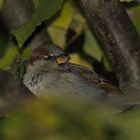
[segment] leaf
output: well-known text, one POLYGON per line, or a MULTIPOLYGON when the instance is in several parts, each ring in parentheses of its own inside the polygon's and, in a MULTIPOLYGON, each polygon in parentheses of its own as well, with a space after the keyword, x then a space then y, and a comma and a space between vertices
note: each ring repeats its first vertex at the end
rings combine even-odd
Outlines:
POLYGON ((136 29, 140 36, 140 25, 139 27, 140 19, 140 5, 138 5, 129 9, 127 9, 127 11, 136 29))
POLYGON ((68 29, 69 26, 72 20, 74 12, 74 5, 72 1, 71 0, 67 0, 64 5, 62 10, 61 11, 60 16, 54 21, 52 25, 60 27, 64 29, 68 29))
POLYGON ((132 2, 134 0, 120 0, 120 2, 132 2))
POLYGON ((90 32, 89 28, 87 28, 85 34, 86 37, 84 47, 84 51, 88 54, 100 61, 102 58, 104 54, 103 53, 100 47, 99 46, 99 45, 96 40, 94 36, 93 38, 93 35, 91 31, 90 32))
POLYGON ((10 32, 16 37, 19 47, 20 45, 20 48, 27 39, 35 30, 36 27, 40 25, 41 25, 42 22, 49 19, 60 9, 62 5, 64 0, 55 0, 55 3, 54 0, 40 0, 38 4, 38 6, 34 12, 34 13, 30 20, 26 22, 26 23, 15 29, 10 32))
POLYGON ((12 44, 11 43, 8 47, 6 52, 3 58, 1 59, 0 60, 0 67, 1 69, 5 69, 5 70, 10 68, 11 65, 15 56, 19 54, 17 47, 12 44))
POLYGON ((73 63, 79 64, 84 66, 92 70, 92 66, 86 61, 80 57, 77 53, 73 53, 69 56, 71 57, 70 62, 73 63))
POLYGON ((21 55, 21 59, 24 60, 28 60, 28 59, 31 54, 33 48, 30 46, 28 46, 28 47, 24 49, 21 55))
POLYGON ((65 43, 66 30, 64 30, 61 28, 57 26, 50 26, 47 30, 51 38, 54 43, 55 44, 56 44, 61 47, 63 48, 63 47, 65 43))
POLYGON ((0 11, 3 5, 4 0, 0 0, 0 11))

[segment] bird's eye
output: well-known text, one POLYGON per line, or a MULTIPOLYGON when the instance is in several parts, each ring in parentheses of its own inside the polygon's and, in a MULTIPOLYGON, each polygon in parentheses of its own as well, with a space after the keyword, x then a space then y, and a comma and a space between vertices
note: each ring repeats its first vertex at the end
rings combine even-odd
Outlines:
POLYGON ((54 61, 55 60, 55 56, 53 55, 49 55, 47 59, 51 61, 54 61))

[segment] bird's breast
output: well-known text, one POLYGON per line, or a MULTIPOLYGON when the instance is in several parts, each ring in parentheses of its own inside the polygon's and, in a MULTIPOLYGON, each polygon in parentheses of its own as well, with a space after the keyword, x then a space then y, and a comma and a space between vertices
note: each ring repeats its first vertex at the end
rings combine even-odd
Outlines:
POLYGON ((25 74, 24 77, 24 83, 35 95, 39 97, 44 96, 42 97, 46 96, 46 97, 50 95, 59 96, 69 96, 89 98, 90 99, 95 98, 95 96, 100 96, 100 95, 105 93, 106 92, 102 89, 92 85, 92 86, 90 85, 80 77, 79 76, 69 72, 57 73, 59 72, 49 72, 41 75, 39 74, 25 74))

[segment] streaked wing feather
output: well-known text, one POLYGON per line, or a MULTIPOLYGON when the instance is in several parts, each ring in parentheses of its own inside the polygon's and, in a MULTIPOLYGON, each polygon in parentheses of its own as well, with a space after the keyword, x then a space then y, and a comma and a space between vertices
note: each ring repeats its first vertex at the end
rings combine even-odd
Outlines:
POLYGON ((106 90, 110 91, 114 91, 119 92, 120 90, 118 87, 109 82, 110 81, 105 80, 99 76, 93 71, 92 71, 87 68, 83 66, 71 63, 68 63, 67 68, 68 66, 70 71, 79 75, 81 76, 79 77, 82 77, 84 81, 87 81, 87 83, 95 86, 100 87, 106 90))

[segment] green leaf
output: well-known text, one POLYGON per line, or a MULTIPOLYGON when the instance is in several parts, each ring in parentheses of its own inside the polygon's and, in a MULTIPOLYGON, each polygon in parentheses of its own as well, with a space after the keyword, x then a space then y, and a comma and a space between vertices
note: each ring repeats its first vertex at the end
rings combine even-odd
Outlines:
POLYGON ((4 0, 0 0, 0 11, 3 5, 4 0))
POLYGON ((12 44, 11 43, 8 47, 6 52, 5 53, 5 54, 1 60, 0 58, 0 69, 5 69, 5 70, 9 69, 12 63, 14 58, 15 58, 16 55, 20 55, 19 54, 17 47, 12 44))
POLYGON ((67 30, 69 28, 70 24, 72 21, 73 16, 74 12, 74 5, 73 1, 69 0, 67 0, 64 4, 64 5, 61 11, 60 15, 53 23, 53 25, 61 28, 67 30))
POLYGON ((131 19, 131 20, 133 23, 136 29, 140 36, 140 23, 139 25, 140 21, 140 5, 136 5, 138 6, 135 6, 131 8, 127 9, 127 11, 131 19))
POLYGON ((134 0, 120 0, 120 2, 132 2, 134 0))
POLYGON ((50 17, 54 15, 61 7, 63 3, 64 0, 40 0, 38 4, 38 6, 34 12, 34 13, 30 20, 28 21, 24 24, 17 28, 11 31, 12 33, 16 38, 20 47, 23 45, 23 44, 28 38, 35 30, 36 27, 40 25, 43 21, 50 19, 50 17))

